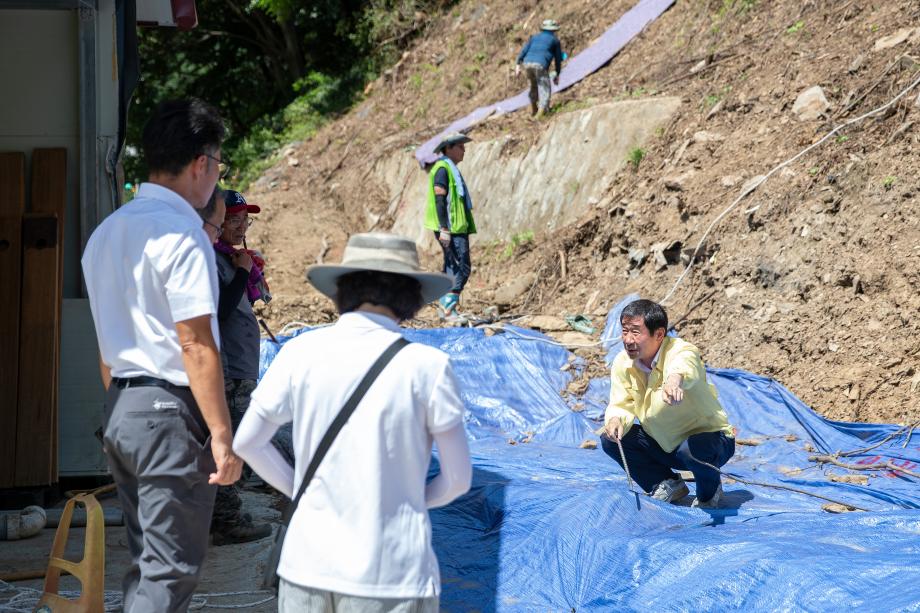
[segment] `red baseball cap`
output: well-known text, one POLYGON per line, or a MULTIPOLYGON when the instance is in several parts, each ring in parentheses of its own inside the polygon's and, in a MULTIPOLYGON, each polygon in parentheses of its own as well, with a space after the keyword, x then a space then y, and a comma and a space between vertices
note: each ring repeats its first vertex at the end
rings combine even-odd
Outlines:
POLYGON ((254 214, 259 213, 261 209, 258 205, 249 204, 241 193, 231 190, 223 190, 227 214, 235 213, 243 211, 254 214))

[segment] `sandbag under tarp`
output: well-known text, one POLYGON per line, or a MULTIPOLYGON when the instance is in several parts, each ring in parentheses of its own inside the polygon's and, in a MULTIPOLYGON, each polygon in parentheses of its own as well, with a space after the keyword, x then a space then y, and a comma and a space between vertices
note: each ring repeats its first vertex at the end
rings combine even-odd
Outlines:
MULTIPOLYGON (((821 418, 776 381, 738 370, 708 369, 739 438, 758 445, 738 445, 736 455, 724 469, 746 479, 791 486, 871 510, 833 515, 821 509, 825 501, 801 494, 725 481, 725 509, 705 510, 690 508, 691 497, 674 506, 629 493, 623 471, 601 451, 578 448, 599 426, 610 382, 605 378, 595 380, 579 403, 562 395, 573 374, 560 370, 571 358, 566 349, 536 340, 548 338, 529 330, 486 336, 481 329, 406 330, 408 339, 435 346, 450 354, 468 412, 466 420, 474 466, 472 491, 447 507, 431 511, 433 538, 442 574, 441 608, 447 611, 593 611, 838 610, 920 611, 920 489, 917 478, 894 471, 871 471, 868 485, 830 481, 834 474, 866 474, 809 462, 809 456, 866 448, 897 431, 897 426, 835 422, 821 418)), ((908 441, 906 428, 897 436, 866 453, 840 459, 848 463, 891 462, 907 470, 920 473, 920 431, 908 441)), ((264 367, 276 348, 263 341, 264 367)))

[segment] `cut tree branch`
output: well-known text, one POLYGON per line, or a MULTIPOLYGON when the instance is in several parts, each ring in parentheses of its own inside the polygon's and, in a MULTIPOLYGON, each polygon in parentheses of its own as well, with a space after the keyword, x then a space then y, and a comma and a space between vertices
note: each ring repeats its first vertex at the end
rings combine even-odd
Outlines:
POLYGON ((815 462, 821 464, 830 464, 845 469, 857 471, 893 471, 902 473, 916 478, 920 478, 920 474, 911 471, 902 467, 896 465, 890 460, 885 462, 870 464, 855 464, 842 462, 830 455, 815 455, 809 457, 809 461, 815 462))

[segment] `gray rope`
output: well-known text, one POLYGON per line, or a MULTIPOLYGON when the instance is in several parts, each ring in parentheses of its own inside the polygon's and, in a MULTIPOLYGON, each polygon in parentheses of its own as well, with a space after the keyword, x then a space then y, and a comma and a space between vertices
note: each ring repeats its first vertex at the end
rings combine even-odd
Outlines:
MULTIPOLYGON (((265 590, 251 590, 247 591, 222 592, 194 594, 188 610, 217 609, 247 609, 271 602, 276 598, 273 592, 265 590), (210 599, 231 597, 263 595, 268 594, 265 598, 252 602, 240 604, 211 604, 210 599)), ((43 594, 42 590, 25 587, 18 587, 0 580, 0 612, 7 613, 31 613, 36 607, 43 594)), ((122 593, 117 591, 104 591, 104 611, 109 612, 122 611, 122 593)), ((59 595, 64 598, 73 599, 78 599, 82 592, 74 591, 60 591, 59 595)))

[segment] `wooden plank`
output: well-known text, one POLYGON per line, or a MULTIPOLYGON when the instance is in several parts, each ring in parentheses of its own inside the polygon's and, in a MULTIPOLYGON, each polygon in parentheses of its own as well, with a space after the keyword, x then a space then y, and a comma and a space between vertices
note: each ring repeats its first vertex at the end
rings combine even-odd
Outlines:
POLYGON ((55 405, 54 383, 56 294, 57 262, 57 218, 27 213, 23 218, 23 270, 22 274, 18 405, 15 483, 17 487, 45 486, 53 482, 53 460, 55 405))
POLYGON ((33 156, 32 192, 31 203, 34 212, 51 214, 55 215, 58 221, 57 251, 58 256, 55 303, 56 307, 54 352, 55 350, 53 393, 54 397, 52 427, 51 466, 52 482, 57 482, 59 469, 60 385, 63 289, 64 267, 64 223, 67 204, 67 155, 66 148, 34 149, 33 156), (35 168, 41 169, 43 177, 36 175, 35 168), (36 186, 37 180, 42 185, 36 186))
POLYGON ((0 291, 2 295, 0 302, 0 361, 3 366, 0 370, 0 488, 13 487, 15 480, 16 434, 19 361, 19 318, 21 271, 21 221, 24 210, 25 155, 21 153, 0 153, 0 291))
POLYGON ((16 486, 43 486, 57 481, 58 394, 63 266, 63 223, 66 204, 66 150, 62 148, 34 150, 32 157, 31 196, 31 211, 23 218, 23 270, 20 332, 21 336, 18 417, 17 426, 16 486))
POLYGON ((0 154, 0 216, 13 216, 20 217, 24 213, 25 199, 24 185, 25 179, 25 154, 21 152, 6 152, 0 154))

